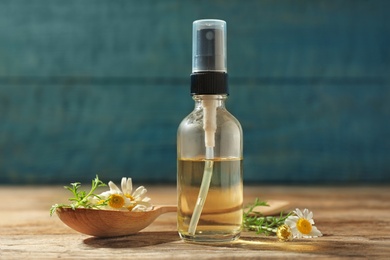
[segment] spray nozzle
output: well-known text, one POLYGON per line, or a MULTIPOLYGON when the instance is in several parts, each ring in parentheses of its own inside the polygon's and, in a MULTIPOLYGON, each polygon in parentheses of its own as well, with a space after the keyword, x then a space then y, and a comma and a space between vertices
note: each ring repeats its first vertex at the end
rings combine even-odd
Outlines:
POLYGON ((209 19, 205 20, 198 20, 193 23, 193 61, 192 72, 212 71, 217 72, 226 72, 226 22, 222 20, 209 19))

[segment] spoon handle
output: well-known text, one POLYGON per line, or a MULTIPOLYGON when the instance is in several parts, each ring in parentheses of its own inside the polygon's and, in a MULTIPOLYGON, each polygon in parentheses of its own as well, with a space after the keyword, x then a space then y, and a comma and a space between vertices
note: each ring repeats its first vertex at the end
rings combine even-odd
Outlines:
POLYGON ((156 210, 159 210, 161 213, 162 214, 170 212, 177 212, 177 205, 161 205, 163 206, 158 206, 157 205, 156 210))

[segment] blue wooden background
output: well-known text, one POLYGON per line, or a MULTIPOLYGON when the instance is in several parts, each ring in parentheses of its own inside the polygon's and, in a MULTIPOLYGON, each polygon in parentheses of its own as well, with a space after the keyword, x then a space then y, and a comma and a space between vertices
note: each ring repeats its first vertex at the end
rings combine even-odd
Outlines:
POLYGON ((390 1, 363 1, 359 0, 329 1, 250 1, 191 1, 169 0, 160 1, 44 0, 1 0, 0 5, 0 184, 65 184, 76 181, 89 182, 97 173, 104 181, 113 180, 118 182, 122 176, 133 177, 135 183, 176 183, 176 131, 180 121, 193 109, 193 102, 189 94, 189 75, 191 71, 191 33, 193 20, 203 18, 217 18, 226 20, 228 25, 228 64, 231 94, 226 106, 241 121, 244 131, 244 183, 367 183, 390 182, 390 1))

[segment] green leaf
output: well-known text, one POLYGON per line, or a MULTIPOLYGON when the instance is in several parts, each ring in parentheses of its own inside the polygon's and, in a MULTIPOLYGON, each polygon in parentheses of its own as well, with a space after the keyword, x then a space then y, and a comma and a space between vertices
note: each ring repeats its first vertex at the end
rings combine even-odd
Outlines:
POLYGON ((96 175, 95 179, 92 180, 92 186, 90 191, 89 192, 83 191, 79 191, 81 184, 80 182, 70 183, 70 186, 64 186, 64 188, 68 190, 72 193, 73 197, 69 198, 68 200, 73 203, 68 205, 64 204, 56 204, 51 207, 50 212, 50 216, 52 216, 56 210, 60 207, 69 207, 73 209, 80 208, 78 207, 89 208, 99 208, 99 207, 107 205, 108 201, 108 200, 104 201, 98 205, 93 204, 88 200, 96 197, 100 199, 98 195, 94 194, 95 190, 99 187, 101 187, 108 186, 98 178, 98 175, 96 175))
POLYGON ((284 221, 292 214, 290 213, 284 215, 282 211, 279 217, 275 216, 265 216, 259 212, 253 209, 260 206, 269 206, 267 202, 261 201, 257 198, 254 203, 247 206, 247 210, 243 214, 243 228, 248 231, 253 231, 259 234, 271 235, 276 233, 277 228, 284 223, 284 221))

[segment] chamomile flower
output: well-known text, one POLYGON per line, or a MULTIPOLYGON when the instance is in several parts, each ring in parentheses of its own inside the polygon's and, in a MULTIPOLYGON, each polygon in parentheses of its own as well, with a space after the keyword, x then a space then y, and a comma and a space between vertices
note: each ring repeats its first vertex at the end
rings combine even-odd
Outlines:
MULTIPOLYGON (((133 193, 132 186, 132 182, 131 178, 127 178, 123 177, 121 184, 121 190, 117 185, 111 181, 108 184, 110 190, 102 193, 98 195, 99 201, 107 202, 100 208, 111 209, 123 210, 136 211, 150 211, 153 207, 150 202, 150 198, 146 197, 145 194, 148 191, 142 186, 138 187, 133 193)), ((100 202, 95 201, 97 205, 100 202)))
POLYGON ((282 224, 282 225, 278 227, 276 234, 279 240, 279 241, 283 242, 290 241, 293 239, 293 234, 291 228, 286 224, 282 224))
POLYGON ((297 208, 294 212, 297 216, 290 216, 285 220, 285 224, 289 226, 291 229, 294 238, 309 238, 322 236, 322 233, 314 226, 313 213, 307 209, 304 209, 303 212, 297 208))
POLYGON ((110 190, 102 193, 94 197, 90 200, 93 204, 97 205, 99 209, 120 210, 130 210, 134 207, 134 203, 122 193, 120 189, 112 182, 110 181, 108 184, 110 188, 110 190))
POLYGON ((143 186, 138 187, 133 193, 132 180, 131 178, 127 178, 123 177, 121 183, 122 193, 134 203, 136 204, 132 210, 133 211, 148 211, 152 209, 153 207, 151 203, 150 202, 150 198, 146 196, 145 195, 147 191, 147 189, 143 186))

